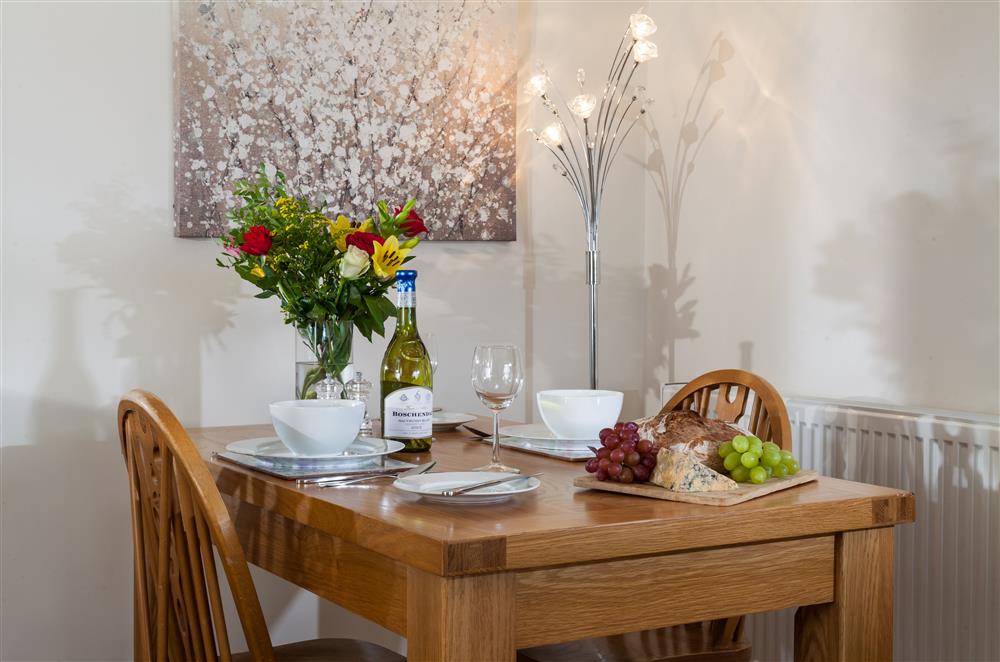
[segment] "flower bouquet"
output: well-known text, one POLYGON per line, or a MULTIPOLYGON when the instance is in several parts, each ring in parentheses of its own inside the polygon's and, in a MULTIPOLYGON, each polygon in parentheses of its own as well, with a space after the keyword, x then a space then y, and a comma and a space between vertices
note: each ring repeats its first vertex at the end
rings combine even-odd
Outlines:
POLYGON ((315 366, 297 378, 296 398, 340 398, 342 373, 350 363, 354 326, 370 341, 373 333, 384 336, 386 319, 396 314, 396 308, 386 295, 395 280, 396 271, 415 256, 410 254, 428 228, 414 209, 415 199, 391 210, 384 201, 378 201, 376 218, 353 222, 343 215, 329 218, 324 203, 317 206, 287 190, 285 174, 277 170, 272 181, 262 164, 254 178, 236 182, 234 190, 242 205, 228 212, 232 228, 223 238, 223 255, 216 261, 220 267, 233 269, 242 278, 260 289, 257 298, 279 297, 285 322, 293 326, 315 359, 315 366))

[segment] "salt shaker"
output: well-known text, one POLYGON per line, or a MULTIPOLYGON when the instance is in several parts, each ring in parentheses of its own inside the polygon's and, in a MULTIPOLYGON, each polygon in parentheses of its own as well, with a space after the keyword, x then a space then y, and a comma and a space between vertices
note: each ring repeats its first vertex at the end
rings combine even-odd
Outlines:
POLYGON ((331 400, 340 399, 343 388, 340 382, 329 376, 320 381, 313 387, 316 394, 316 399, 321 400, 331 400))
POLYGON ((356 371, 354 377, 345 385, 346 395, 348 399, 359 401, 365 404, 365 414, 361 426, 359 434, 362 436, 371 436, 373 432, 373 423, 368 414, 368 400, 373 387, 372 383, 362 377, 362 372, 356 371))

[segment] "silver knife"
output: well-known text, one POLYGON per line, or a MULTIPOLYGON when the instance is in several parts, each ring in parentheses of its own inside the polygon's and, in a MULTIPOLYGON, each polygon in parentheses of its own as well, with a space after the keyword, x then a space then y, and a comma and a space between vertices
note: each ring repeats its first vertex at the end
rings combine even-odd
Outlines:
POLYGON ((516 480, 525 479, 541 476, 542 473, 527 475, 513 474, 507 477, 486 481, 448 490, 444 490, 439 493, 442 496, 454 496, 464 494, 477 489, 488 487, 516 480))
POLYGON ((482 437, 492 437, 492 432, 488 432, 477 428, 468 424, 464 424, 460 427, 462 427, 476 435, 482 437))
POLYGON ((384 475, 390 476, 394 476, 403 470, 397 467, 395 468, 379 469, 375 469, 367 471, 357 471, 327 474, 320 476, 296 479, 296 484, 303 485, 319 484, 327 482, 351 479, 361 477, 372 477, 384 475))

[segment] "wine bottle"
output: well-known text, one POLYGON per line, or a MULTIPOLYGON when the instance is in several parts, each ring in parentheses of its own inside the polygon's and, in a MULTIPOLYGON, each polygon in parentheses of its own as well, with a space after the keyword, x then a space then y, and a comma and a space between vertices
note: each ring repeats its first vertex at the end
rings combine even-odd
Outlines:
POLYGON ((430 448, 432 441, 433 391, 433 372, 428 353, 417 331, 415 281, 418 273, 413 270, 401 270, 396 272, 397 304, 397 321, 394 333, 385 352, 381 369, 381 405, 382 437, 404 442, 406 451, 419 452, 430 448))

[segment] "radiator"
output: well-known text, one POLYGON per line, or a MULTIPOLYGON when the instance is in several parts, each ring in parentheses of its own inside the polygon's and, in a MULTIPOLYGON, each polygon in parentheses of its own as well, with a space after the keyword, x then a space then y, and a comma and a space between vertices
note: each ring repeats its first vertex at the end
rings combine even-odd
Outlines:
MULTIPOLYGON (((916 523, 896 527, 895 532, 894 655, 896 660, 1000 661, 1000 427, 998 417, 950 412, 896 410, 837 401, 791 398, 787 400, 792 425, 794 450, 802 465, 830 476, 913 491, 916 501, 916 523)), ((793 647, 793 610, 749 616, 747 626, 755 660, 792 660, 793 647)))

